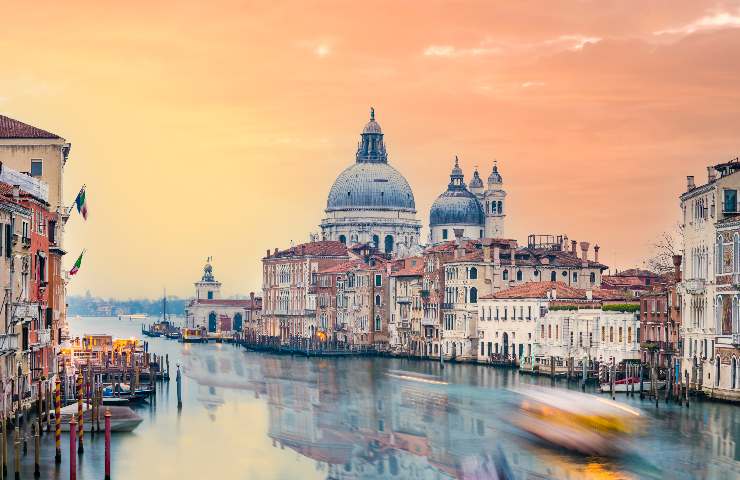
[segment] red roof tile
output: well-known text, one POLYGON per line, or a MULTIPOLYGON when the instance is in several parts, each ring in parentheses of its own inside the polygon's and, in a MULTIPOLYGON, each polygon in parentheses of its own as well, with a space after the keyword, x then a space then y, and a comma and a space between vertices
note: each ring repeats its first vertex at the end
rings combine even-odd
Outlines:
POLYGON ((307 256, 330 256, 338 257, 347 256, 347 248, 343 243, 336 241, 319 241, 300 244, 285 250, 281 250, 265 258, 285 258, 307 256))
POLYGON ((479 298, 508 299, 547 298, 548 293, 555 289, 557 299, 585 299, 586 295, 585 291, 570 286, 561 282, 529 282, 489 295, 482 296, 479 298))
POLYGON ((11 118, 0 114, 0 138, 19 138, 34 138, 61 139, 58 135, 40 129, 11 118))
MULTIPOLYGON (((233 307, 239 307, 249 309, 252 307, 252 302, 248 299, 199 299, 197 300, 193 300, 193 304, 208 305, 216 306, 233 307)), ((260 297, 255 297, 255 308, 261 308, 261 304, 262 302, 260 297)))

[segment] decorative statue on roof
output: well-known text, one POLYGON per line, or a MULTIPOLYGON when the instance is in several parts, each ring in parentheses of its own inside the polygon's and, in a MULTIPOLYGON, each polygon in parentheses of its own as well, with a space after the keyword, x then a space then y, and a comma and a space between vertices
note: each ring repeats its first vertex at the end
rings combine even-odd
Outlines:
POLYGON ((213 275, 211 263, 213 257, 209 256, 203 270, 204 271, 202 279, 202 281, 207 282, 214 282, 215 280, 214 276, 213 275))

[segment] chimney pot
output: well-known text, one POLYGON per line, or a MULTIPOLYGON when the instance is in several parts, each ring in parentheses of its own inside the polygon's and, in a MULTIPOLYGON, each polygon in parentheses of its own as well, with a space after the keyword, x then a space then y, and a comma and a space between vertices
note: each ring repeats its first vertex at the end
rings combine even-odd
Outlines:
POLYGON ((277 246, 274 250, 274 255, 277 255, 278 251, 278 250, 277 246))
POLYGON ((690 191, 694 189, 695 187, 695 182, 693 174, 692 176, 687 176, 687 191, 690 191))
POLYGON ((585 241, 581 241, 583 242, 580 242, 580 246, 582 254, 582 259, 585 261, 589 260, 588 259, 588 252, 590 245, 590 243, 585 241))
POLYGON ((577 255, 577 241, 575 240, 571 240, 571 252, 573 255, 577 255))
POLYGON ((674 270, 675 282, 677 283, 681 281, 682 272, 681 271, 682 256, 680 255, 674 255, 673 258, 674 270))
POLYGON ((598 263, 599 261, 599 251, 600 247, 597 243, 594 247, 594 261, 598 263))
POLYGON ((713 166, 708 166, 707 169, 708 178, 708 182, 711 182, 715 180, 716 178, 716 171, 713 166))
POLYGON ((268 248, 266 251, 266 257, 269 258, 270 256, 270 251, 268 248))
POLYGON ((18 185, 13 185, 12 192, 12 194, 14 199, 18 199, 20 195, 20 186, 18 185))

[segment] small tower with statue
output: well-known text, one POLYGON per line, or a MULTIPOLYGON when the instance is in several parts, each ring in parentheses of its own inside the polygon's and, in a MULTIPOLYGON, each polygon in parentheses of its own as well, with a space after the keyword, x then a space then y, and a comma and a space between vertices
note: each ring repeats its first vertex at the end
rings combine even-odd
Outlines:
POLYGON ((221 298, 220 287, 221 289, 221 283, 216 280, 213 274, 213 268, 211 264, 212 257, 208 257, 207 261, 203 269, 203 275, 200 281, 195 282, 196 292, 196 300, 213 300, 221 298))

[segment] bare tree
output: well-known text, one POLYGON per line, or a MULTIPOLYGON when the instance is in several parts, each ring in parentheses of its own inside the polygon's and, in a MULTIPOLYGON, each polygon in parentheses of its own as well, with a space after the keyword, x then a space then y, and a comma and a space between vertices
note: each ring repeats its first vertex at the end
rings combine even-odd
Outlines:
POLYGON ((653 254, 644 261, 645 265, 647 269, 660 274, 670 273, 674 270, 673 259, 673 255, 682 255, 682 246, 683 226, 678 223, 672 231, 665 231, 661 233, 651 246, 653 254))

